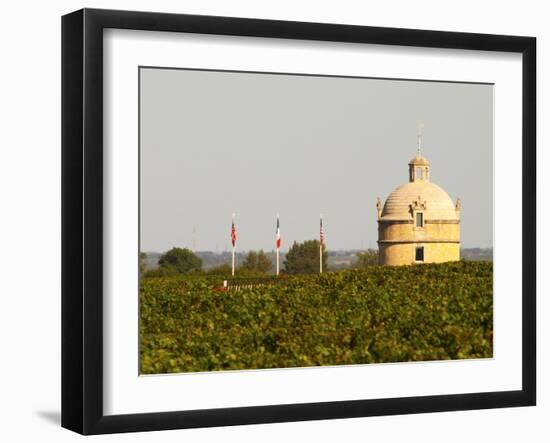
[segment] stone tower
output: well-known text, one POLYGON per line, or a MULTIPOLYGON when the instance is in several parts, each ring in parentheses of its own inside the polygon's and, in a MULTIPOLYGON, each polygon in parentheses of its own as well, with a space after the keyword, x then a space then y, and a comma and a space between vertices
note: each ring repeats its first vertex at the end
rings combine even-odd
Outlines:
POLYGON ((421 156, 419 143, 418 153, 409 163, 409 182, 397 187, 388 197, 383 207, 379 198, 377 202, 379 261, 380 265, 407 265, 419 263, 433 263, 460 260, 460 219, 461 203, 459 199, 454 203, 443 189, 430 181, 430 164, 427 159, 421 156))

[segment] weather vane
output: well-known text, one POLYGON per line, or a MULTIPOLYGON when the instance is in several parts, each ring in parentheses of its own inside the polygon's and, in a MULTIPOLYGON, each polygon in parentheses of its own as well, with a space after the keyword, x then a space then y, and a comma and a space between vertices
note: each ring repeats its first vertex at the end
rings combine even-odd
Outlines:
POLYGON ((423 123, 419 123, 417 127, 417 152, 420 157, 421 153, 421 149, 422 135, 422 129, 424 128, 424 124, 423 123))

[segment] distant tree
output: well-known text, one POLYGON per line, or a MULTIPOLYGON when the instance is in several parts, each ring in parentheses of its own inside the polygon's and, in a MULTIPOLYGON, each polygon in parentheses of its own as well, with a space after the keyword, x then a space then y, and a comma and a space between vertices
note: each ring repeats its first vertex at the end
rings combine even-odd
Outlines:
POLYGON ((242 270, 252 272, 267 273, 272 267, 272 262, 264 251, 260 250, 259 252, 253 251, 249 251, 244 260, 240 268, 242 270))
POLYGON ((139 257, 139 272, 142 276, 145 271, 146 267, 145 259, 146 261, 147 255, 145 252, 140 252, 139 257))
POLYGON ((273 265, 271 260, 267 254, 262 250, 261 249, 258 253, 257 260, 257 270, 260 272, 266 273, 270 271, 272 269, 273 265))
POLYGON ((187 248, 179 248, 175 247, 160 256, 158 264, 160 268, 172 268, 182 274, 188 274, 201 270, 202 266, 202 260, 187 248))
POLYGON ((258 254, 254 251, 249 251, 244 260, 241 266, 244 270, 252 271, 256 270, 258 258, 258 254))
POLYGON ((379 265, 379 255, 378 250, 372 249, 368 249, 364 251, 357 254, 357 260, 354 266, 359 269, 365 269, 371 266, 379 265))
MULTIPOLYGON (((287 254, 284 263, 287 274, 310 274, 319 273, 320 263, 320 244, 318 240, 308 240, 301 243, 294 242, 287 254)), ((327 260, 328 254, 323 246, 322 262, 323 260, 323 270, 327 270, 327 260)))

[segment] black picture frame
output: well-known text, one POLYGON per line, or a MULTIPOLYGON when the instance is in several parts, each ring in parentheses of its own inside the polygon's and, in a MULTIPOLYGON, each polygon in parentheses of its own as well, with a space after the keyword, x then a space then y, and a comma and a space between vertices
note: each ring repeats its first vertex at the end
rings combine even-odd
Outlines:
POLYGON ((524 406, 536 404, 536 38, 526 37, 418 30, 222 17, 84 9, 63 16, 62 21, 62 426, 82 434, 95 434, 310 420, 524 406), (522 112, 522 230, 522 285, 522 390, 492 392, 298 404, 288 404, 122 415, 103 415, 103 310, 102 287, 103 249, 103 30, 108 28, 293 39, 507 52, 522 54, 523 83, 522 112))

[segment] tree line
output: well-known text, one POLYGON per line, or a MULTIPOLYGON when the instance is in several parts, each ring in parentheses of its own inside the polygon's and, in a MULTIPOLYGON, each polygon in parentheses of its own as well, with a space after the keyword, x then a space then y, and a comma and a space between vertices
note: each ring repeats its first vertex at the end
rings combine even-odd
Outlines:
MULTIPOLYGON (((220 265, 206 271, 201 268, 203 264, 201 258, 187 248, 174 247, 160 256, 157 269, 146 270, 145 264, 146 254, 140 252, 140 275, 144 277, 160 277, 182 275, 210 275, 231 276, 231 267, 228 263, 220 265)), ((284 262, 282 273, 293 275, 318 273, 320 265, 320 244, 318 240, 307 240, 303 242, 294 242, 287 253, 284 262)), ((249 251, 241 265, 236 268, 236 276, 249 277, 267 275, 273 272, 274 266, 272 259, 265 251, 249 251)), ((353 268, 364 269, 378 264, 378 250, 368 249, 358 253, 353 268)), ((328 254, 323 244, 322 253, 323 270, 330 270, 327 265, 328 254)))

